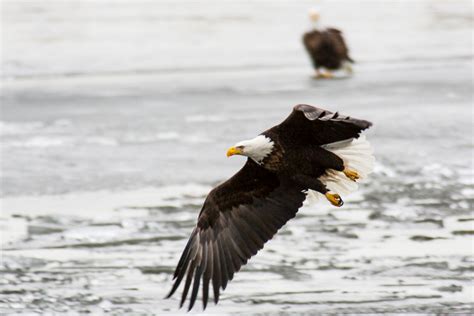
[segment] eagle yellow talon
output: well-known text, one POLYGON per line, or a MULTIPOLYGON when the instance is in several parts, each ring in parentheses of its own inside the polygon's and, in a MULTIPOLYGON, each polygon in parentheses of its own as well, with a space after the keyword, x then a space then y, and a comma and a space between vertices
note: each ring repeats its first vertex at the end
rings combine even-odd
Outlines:
POLYGON ((328 201, 333 205, 339 207, 343 205, 344 203, 340 196, 338 194, 327 192, 325 195, 328 201))
POLYGON ((360 177, 358 173, 354 170, 348 169, 346 169, 343 171, 346 176, 347 177, 353 181, 355 181, 359 179, 360 177))
POLYGON ((333 78, 333 74, 329 72, 317 72, 316 77, 316 78, 323 79, 329 79, 333 78))

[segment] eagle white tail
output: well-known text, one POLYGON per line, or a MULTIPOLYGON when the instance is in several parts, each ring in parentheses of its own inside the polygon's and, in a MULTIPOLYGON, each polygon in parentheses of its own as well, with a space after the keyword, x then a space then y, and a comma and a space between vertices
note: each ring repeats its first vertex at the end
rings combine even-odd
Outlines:
MULTIPOLYGON (((360 136, 359 138, 351 140, 334 143, 322 146, 327 150, 332 152, 343 159, 345 167, 356 171, 359 175, 359 181, 364 179, 373 171, 375 159, 373 155, 373 150, 370 144, 366 139, 365 136, 360 136)), ((339 194, 343 197, 358 189, 358 184, 350 179, 342 172, 330 169, 325 172, 327 173, 319 178, 331 192, 339 194)), ((312 190, 308 190, 307 195, 307 202, 312 203, 317 202, 323 195, 318 192, 312 190)))

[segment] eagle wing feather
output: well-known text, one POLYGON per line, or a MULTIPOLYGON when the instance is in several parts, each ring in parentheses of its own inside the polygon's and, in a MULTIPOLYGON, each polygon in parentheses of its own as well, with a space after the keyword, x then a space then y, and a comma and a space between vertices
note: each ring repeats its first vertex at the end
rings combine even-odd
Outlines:
POLYGON ((290 135, 292 141, 315 145, 324 145, 347 140, 358 138, 361 132, 371 126, 371 122, 350 117, 312 106, 304 104, 299 104, 294 107, 292 113, 279 125, 275 127, 281 135, 290 135))
POLYGON ((167 298, 174 293, 185 278, 185 283, 180 306, 184 303, 191 288, 191 295, 189 305, 189 311, 193 306, 197 298, 201 279, 203 283, 202 290, 203 309, 207 307, 209 286, 212 282, 215 304, 219 299, 220 289, 225 289, 227 283, 240 268, 245 265, 249 258, 256 254, 273 235, 290 219, 294 217, 305 199, 305 195, 300 187, 290 180, 283 178, 260 167, 253 160, 249 159, 242 169, 231 178, 211 191, 207 197, 198 218, 197 225, 193 231, 182 254, 174 274, 174 284, 167 298))
POLYGON ((350 56, 349 55, 349 51, 343 36, 343 32, 338 29, 334 28, 328 28, 326 31, 329 36, 330 39, 333 43, 334 47, 336 47, 336 49, 343 57, 351 62, 354 62, 350 56))

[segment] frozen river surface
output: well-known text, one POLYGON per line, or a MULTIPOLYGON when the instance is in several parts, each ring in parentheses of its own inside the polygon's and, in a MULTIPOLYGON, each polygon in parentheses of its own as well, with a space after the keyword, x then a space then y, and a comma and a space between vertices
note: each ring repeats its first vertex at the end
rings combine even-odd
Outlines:
MULTIPOLYGON (((323 23, 344 29, 356 64, 353 78, 327 81, 313 80, 311 67, 299 39, 308 26, 306 12, 313 2, 282 1, 192 1, 115 2, 3 1, 1 148, 1 212, 2 252, 0 286, 0 312, 6 314, 103 313, 128 314, 180 314, 178 296, 163 300, 170 288, 172 273, 209 189, 238 170, 244 159, 226 159, 225 150, 239 140, 246 139, 283 120, 295 104, 308 103, 375 122, 367 136, 376 150, 377 164, 373 176, 338 210, 325 203, 303 208, 231 281, 217 306, 209 305, 206 314, 237 315, 394 312, 447 313, 473 311, 473 246, 474 222, 472 70, 472 3, 468 1, 355 2, 320 1, 323 23)), ((199 303, 191 313, 201 313, 199 303)))

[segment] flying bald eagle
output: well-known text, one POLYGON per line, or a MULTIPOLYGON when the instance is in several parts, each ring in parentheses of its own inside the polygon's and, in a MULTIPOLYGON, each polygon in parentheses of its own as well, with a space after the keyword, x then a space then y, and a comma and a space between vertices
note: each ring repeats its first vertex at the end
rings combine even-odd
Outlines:
POLYGON ((202 280, 202 300, 204 310, 208 302, 210 282, 212 284, 215 304, 219 299, 220 289, 224 289, 237 271, 290 219, 294 217, 306 198, 318 196, 325 197, 334 206, 342 206, 343 202, 340 196, 357 188, 356 181, 367 176, 372 170, 374 159, 370 145, 360 133, 371 126, 370 122, 345 116, 308 105, 301 104, 294 107, 292 113, 282 123, 271 128, 251 140, 241 141, 227 151, 227 156, 242 155, 249 157, 241 170, 228 180, 214 188, 208 195, 199 214, 196 226, 192 232, 174 273, 174 283, 167 299, 176 291, 182 281, 186 280, 179 307, 185 302, 190 288, 191 292, 189 310, 193 307, 198 295, 200 283, 202 280))
POLYGON ((349 52, 341 31, 334 28, 318 29, 317 23, 320 17, 319 13, 315 10, 310 10, 310 19, 313 25, 313 29, 303 35, 303 42, 306 49, 312 60, 313 65, 316 71, 316 78, 332 78, 333 76, 331 72, 333 70, 338 70, 344 68, 348 74, 352 74, 352 69, 351 64, 353 61, 349 54, 349 52))

